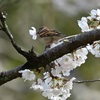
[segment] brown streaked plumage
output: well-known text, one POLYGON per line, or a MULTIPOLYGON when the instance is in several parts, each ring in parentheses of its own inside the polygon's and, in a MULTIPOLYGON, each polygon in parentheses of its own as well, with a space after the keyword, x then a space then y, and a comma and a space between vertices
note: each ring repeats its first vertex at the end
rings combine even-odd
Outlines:
POLYGON ((39 29, 37 33, 41 38, 44 37, 49 37, 56 36, 60 36, 61 34, 61 33, 53 29, 49 29, 48 27, 44 26, 40 28, 39 29))
POLYGON ((52 43, 57 41, 58 40, 62 37, 62 34, 59 32, 53 29, 49 29, 48 27, 44 26, 40 28, 39 29, 37 33, 42 39, 43 37, 46 43, 46 48, 48 45, 49 47, 51 43, 52 45, 52 43))

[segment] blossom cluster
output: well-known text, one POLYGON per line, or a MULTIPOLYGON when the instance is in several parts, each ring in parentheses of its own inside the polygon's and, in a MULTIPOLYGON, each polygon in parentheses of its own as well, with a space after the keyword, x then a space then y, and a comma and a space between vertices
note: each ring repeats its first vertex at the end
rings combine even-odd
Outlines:
POLYGON ((89 43, 87 46, 87 48, 89 51, 90 52, 94 55, 96 56, 94 57, 100 57, 100 41, 95 41, 94 43, 90 45, 89 43))
POLYGON ((96 29, 100 29, 100 9, 94 10, 95 9, 91 10, 90 15, 91 16, 86 17, 82 17, 81 20, 78 20, 78 24, 79 26, 82 30, 82 32, 90 31, 96 29))
POLYGON ((69 53, 65 55, 60 58, 59 58, 54 61, 55 63, 55 67, 51 69, 51 74, 52 72, 53 76, 59 76, 60 78, 61 74, 63 76, 69 76, 70 75, 70 71, 74 69, 79 66, 81 66, 81 64, 85 63, 85 61, 87 58, 88 50, 86 48, 83 48, 79 49, 71 53, 69 53))
MULTIPOLYGON (((85 48, 81 48, 71 53, 64 55, 63 57, 59 58, 52 62, 53 64, 54 62, 54 66, 51 68, 50 72, 49 70, 43 73, 43 78, 36 78, 36 76, 33 71, 29 71, 28 69, 20 71, 21 74, 22 72, 22 78, 26 79, 24 80, 28 80, 31 81, 32 79, 33 83, 32 86, 29 88, 36 90, 38 89, 42 91, 42 95, 45 97, 48 97, 48 99, 53 100, 66 100, 71 95, 70 90, 72 90, 73 85, 73 81, 76 79, 73 77, 70 79, 66 78, 70 75, 70 71, 74 69, 84 63, 87 58, 88 50, 85 48)), ((59 44, 55 44, 51 45, 51 48, 58 45, 61 43, 57 43, 59 44)))
POLYGON ((71 95, 70 90, 72 90, 73 82, 75 79, 74 77, 69 80, 66 79, 65 81, 64 77, 52 77, 49 72, 45 72, 43 73, 44 77, 42 78, 36 78, 36 77, 33 71, 28 70, 30 69, 26 69, 24 70, 19 71, 19 73, 22 73, 22 78, 26 80, 33 81, 33 83, 31 87, 30 88, 35 90, 39 90, 38 89, 42 91, 42 95, 45 97, 48 97, 48 99, 53 100, 66 100, 71 95))
MULTIPOLYGON (((91 10, 90 15, 91 16, 86 17, 82 17, 81 20, 78 20, 78 24, 82 31, 83 32, 90 31, 96 29, 100 29, 100 9, 94 10, 95 9, 91 10)), ((100 57, 100 41, 95 41, 94 43, 90 45, 91 44, 88 44, 87 48, 89 51, 90 52, 94 55, 96 56, 94 57, 100 57)))
POLYGON ((35 90, 40 89, 43 93, 41 94, 45 97, 48 97, 48 99, 53 100, 65 100, 71 95, 70 90, 72 89, 73 81, 75 78, 73 78, 66 82, 66 80, 64 84, 63 80, 65 79, 63 77, 59 78, 55 77, 56 78, 52 77, 51 76, 49 72, 45 72, 44 75, 44 79, 40 79, 40 78, 35 82, 32 83, 34 84, 30 87, 33 88, 35 90))
MULTIPOLYGON (((80 66, 86 61, 88 52, 91 52, 96 57, 100 57, 100 41, 96 41, 92 44, 87 44, 87 46, 85 47, 77 48, 79 49, 75 50, 71 53, 66 54, 59 58, 54 61, 50 62, 52 63, 52 66, 47 65, 50 67, 50 68, 43 71, 39 71, 41 72, 43 77, 40 77, 38 70, 31 71, 28 69, 22 70, 18 72, 22 74, 22 78, 26 80, 33 81, 33 83, 31 87, 29 88, 36 90, 40 89, 38 90, 42 91, 42 95, 45 97, 46 97, 51 100, 66 100, 71 95, 70 90, 72 90, 73 85, 73 81, 76 79, 73 77, 69 79, 70 72, 74 69, 80 66), (36 77, 37 76, 39 77, 36 77)), ((86 17, 82 17, 81 20, 78 20, 78 24, 82 31, 83 32, 90 31, 94 29, 100 29, 100 9, 96 9, 98 10, 93 10, 90 12, 90 16, 86 17)), ((49 49, 53 48, 54 47, 63 43, 63 42, 67 42, 66 37, 65 39, 61 39, 59 40, 55 43, 51 44, 49 49)), ((34 27, 30 27, 32 28, 29 31, 30 35, 32 35, 32 37, 35 41, 37 38, 36 29, 34 27)))

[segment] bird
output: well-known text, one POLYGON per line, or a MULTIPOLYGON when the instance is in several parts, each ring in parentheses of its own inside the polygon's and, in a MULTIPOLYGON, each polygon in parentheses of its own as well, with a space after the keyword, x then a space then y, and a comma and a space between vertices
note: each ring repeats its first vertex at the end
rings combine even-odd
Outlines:
POLYGON ((42 26, 42 27, 38 29, 37 34, 40 38, 44 38, 46 45, 46 49, 48 46, 49 48, 51 44, 57 41, 62 38, 62 33, 54 29, 51 29, 45 26, 42 26))

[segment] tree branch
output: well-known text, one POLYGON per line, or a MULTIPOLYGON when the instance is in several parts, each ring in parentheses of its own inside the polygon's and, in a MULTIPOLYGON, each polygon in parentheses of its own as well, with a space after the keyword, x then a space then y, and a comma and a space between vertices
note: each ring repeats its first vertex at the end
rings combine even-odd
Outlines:
POLYGON ((96 82, 100 82, 100 79, 96 79, 94 80, 74 80, 74 83, 79 83, 77 84, 85 83, 96 82))
POLYGON ((16 50, 16 51, 22 55, 27 59, 28 59, 29 53, 25 51, 20 47, 18 46, 14 40, 14 38, 10 31, 6 22, 6 14, 2 12, 0 12, 0 17, 1 25, 0 26, 2 31, 4 31, 7 35, 11 41, 11 42, 13 46, 16 50))
POLYGON ((33 58, 35 57, 30 58, 30 60, 21 66, 17 67, 16 68, 5 72, 1 72, 0 75, 0 85, 1 85, 16 78, 21 76, 18 72, 18 71, 26 69, 33 69, 35 68, 44 67, 51 62, 64 55, 65 54, 72 52, 78 48, 82 46, 84 46, 89 43, 91 44, 94 41, 100 40, 100 30, 92 30, 94 31, 86 32, 84 33, 72 38, 67 42, 65 42, 47 51, 44 51, 43 54, 39 55, 40 56, 33 58))
POLYGON ((25 65, 18 66, 15 68, 8 71, 2 72, 0 74, 0 85, 1 85, 7 82, 17 78, 17 77, 21 77, 21 74, 17 72, 20 70, 24 70, 23 69, 27 68, 28 64, 28 63, 23 64, 25 65))
POLYGON ((53 61, 58 58, 64 55, 65 54, 70 53, 77 49, 77 48, 82 47, 88 44, 88 43, 92 44, 94 40, 95 41, 100 40, 100 30, 95 30, 91 31, 79 34, 79 35, 68 40, 70 41, 66 42, 65 42, 49 50, 44 52, 43 54, 38 56, 38 62, 39 60, 37 68, 38 67, 41 65, 43 66, 51 62, 52 61, 53 61))
POLYGON ((28 61, 24 64, 8 71, 2 72, 0 74, 0 85, 1 85, 18 77, 21 77, 21 74, 18 73, 18 71, 26 69, 34 69, 42 67, 44 67, 48 64, 60 57, 64 55, 65 54, 70 53, 77 49, 77 48, 82 47, 88 44, 89 42, 90 44, 93 43, 95 41, 100 40, 100 28, 99 30, 95 30, 87 32, 80 34, 57 46, 49 50, 43 52, 41 55, 37 56, 36 55, 33 50, 33 48, 28 52, 25 51, 20 48, 22 47, 20 47, 16 44, 10 31, 9 30, 5 20, 6 18, 3 13, 0 13, 0 19, 2 24, 1 25, 2 30, 6 33, 11 41, 12 44, 17 51, 19 53, 24 56, 27 60, 28 61))

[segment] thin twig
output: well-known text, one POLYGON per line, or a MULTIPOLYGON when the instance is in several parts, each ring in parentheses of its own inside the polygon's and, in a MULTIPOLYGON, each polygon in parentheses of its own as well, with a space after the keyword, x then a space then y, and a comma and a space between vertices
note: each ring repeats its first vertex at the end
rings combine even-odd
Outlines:
POLYGON ((75 80, 72 82, 80 84, 83 83, 87 83, 94 82, 98 82, 99 81, 100 83, 100 79, 96 79, 92 80, 75 80))
POLYGON ((2 24, 1 27, 2 29, 7 35, 11 41, 12 44, 17 51, 19 53, 24 56, 24 57, 28 59, 28 57, 29 53, 25 51, 20 47, 18 46, 14 40, 14 38, 10 31, 6 22, 6 17, 3 16, 5 16, 4 13, 1 12, 0 15, 0 20, 2 24))

